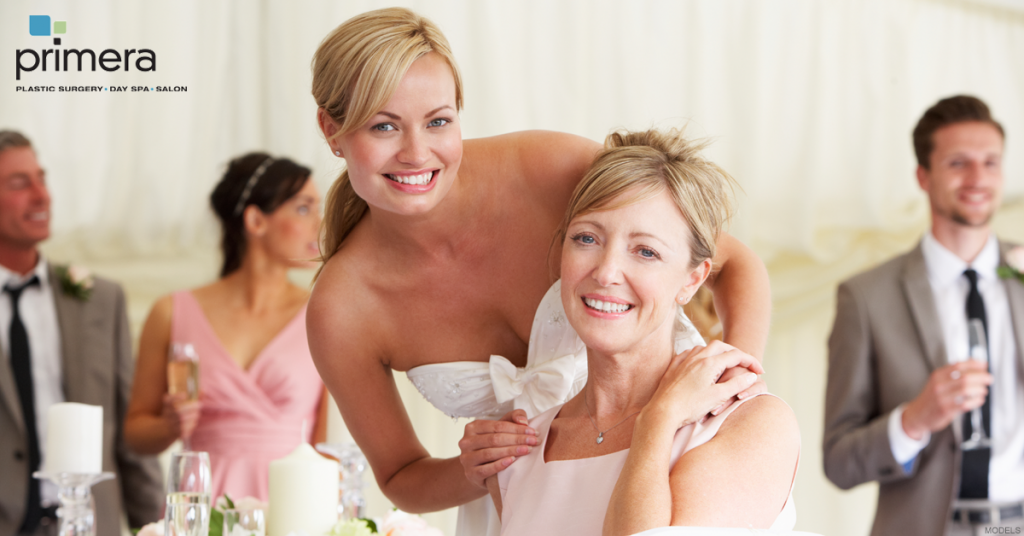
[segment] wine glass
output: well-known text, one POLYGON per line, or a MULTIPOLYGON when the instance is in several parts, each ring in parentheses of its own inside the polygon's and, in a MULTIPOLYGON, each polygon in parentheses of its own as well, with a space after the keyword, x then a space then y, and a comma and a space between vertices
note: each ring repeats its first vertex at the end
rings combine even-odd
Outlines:
POLYGON ((212 481, 209 458, 206 452, 185 451, 172 454, 168 471, 166 508, 165 513, 165 536, 206 536, 209 529, 212 481))
MULTIPOLYGON (((174 343, 169 347, 167 368, 168 390, 169 394, 185 393, 189 401, 197 401, 199 397, 199 371, 198 356, 192 344, 188 343, 174 343)), ((191 450, 190 438, 182 438, 183 450, 191 450)))
POLYGON ((223 536, 265 536, 265 518, 263 509, 253 508, 235 508, 223 510, 223 536))
MULTIPOLYGON (((970 354, 970 359, 988 362, 988 347, 984 324, 980 319, 969 319, 968 327, 970 354)), ((982 407, 971 410, 970 419, 972 431, 971 436, 962 443, 962 450, 969 450, 991 447, 991 441, 984 430, 982 407)))

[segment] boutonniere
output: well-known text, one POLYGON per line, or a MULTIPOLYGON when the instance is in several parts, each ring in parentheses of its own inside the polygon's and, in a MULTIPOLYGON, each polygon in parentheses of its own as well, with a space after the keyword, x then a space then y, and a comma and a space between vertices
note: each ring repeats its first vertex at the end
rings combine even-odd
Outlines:
POLYGON ((72 265, 65 266, 57 266, 55 270, 60 281, 61 287, 64 293, 81 301, 87 301, 91 294, 94 282, 93 276, 88 269, 80 266, 72 265))
POLYGON ((1019 282, 1024 283, 1024 246, 1016 246, 1009 250, 1005 256, 1005 260, 1006 264, 998 267, 997 272, 1000 278, 1006 279, 1011 278, 1017 279, 1019 282))

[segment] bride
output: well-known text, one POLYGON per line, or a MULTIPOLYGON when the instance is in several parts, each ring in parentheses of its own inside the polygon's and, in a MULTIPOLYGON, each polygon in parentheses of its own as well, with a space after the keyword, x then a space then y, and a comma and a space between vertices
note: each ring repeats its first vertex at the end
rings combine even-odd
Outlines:
POLYGON ((717 235, 728 214, 728 175, 698 155, 699 147, 671 132, 613 133, 573 195, 558 235, 563 239, 560 291, 549 293, 543 301, 562 305, 569 327, 585 342, 590 379, 578 395, 529 421, 541 440, 538 448, 487 482, 501 517, 501 534, 562 535, 627 535, 667 525, 791 529, 796 519, 790 495, 799 453, 799 435, 794 414, 780 398, 762 396, 746 399, 703 422, 708 411, 752 385, 762 370, 757 361, 744 354, 724 353, 728 345, 696 346, 692 329, 683 322, 679 301, 688 301, 710 273, 717 235), (749 370, 727 382, 715 383, 726 368, 739 366, 749 370))
MULTIPOLYGON (((481 499, 460 513, 460 534, 490 534, 497 526, 483 481, 531 450, 538 440, 524 419, 570 398, 586 381, 586 360, 575 334, 565 340, 568 358, 540 364, 528 354, 532 320, 558 269, 558 256, 551 258, 550 243, 573 189, 601 147, 587 139, 551 132, 524 132, 462 142, 458 112, 462 102, 461 78, 445 38, 434 24, 406 9, 372 11, 350 19, 325 38, 313 59, 313 89, 320 125, 332 153, 344 159, 347 167, 328 194, 324 223, 324 263, 308 303, 307 324, 310 349, 321 376, 337 402, 349 431, 366 455, 382 492, 399 508, 415 513, 439 510, 481 499), (432 458, 417 438, 395 384, 394 371, 406 372, 429 401, 451 416, 506 420, 478 420, 467 425, 460 458, 432 458)), ((715 261, 720 270, 711 280, 727 343, 759 356, 766 338, 770 306, 767 275, 759 259, 737 240, 723 234, 715 261)))

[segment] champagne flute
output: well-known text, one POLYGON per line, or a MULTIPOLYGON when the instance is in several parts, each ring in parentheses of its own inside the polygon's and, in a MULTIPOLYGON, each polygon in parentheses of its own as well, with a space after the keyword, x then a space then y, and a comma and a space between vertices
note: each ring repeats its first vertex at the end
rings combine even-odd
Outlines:
MULTIPOLYGON (((189 401, 197 401, 199 397, 199 371, 198 356, 192 344, 188 343, 174 343, 169 347, 167 368, 168 388, 168 393, 173 395, 179 393, 184 393, 189 401)), ((190 438, 182 438, 183 450, 191 450, 190 438)))
MULTIPOLYGON (((970 359, 988 362, 988 345, 983 322, 979 319, 969 319, 968 327, 970 354, 970 359)), ((991 441, 984 430, 982 407, 971 410, 970 418, 972 431, 971 437, 962 443, 962 450, 968 450, 990 447, 991 441)))
POLYGON ((206 536, 209 529, 211 502, 212 479, 208 453, 187 451, 172 454, 169 467, 167 483, 167 494, 165 516, 165 536, 206 536))

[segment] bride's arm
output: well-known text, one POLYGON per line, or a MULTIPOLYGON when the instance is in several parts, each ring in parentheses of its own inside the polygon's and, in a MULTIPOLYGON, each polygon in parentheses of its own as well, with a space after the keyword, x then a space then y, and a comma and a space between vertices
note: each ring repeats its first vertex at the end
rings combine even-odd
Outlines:
POLYGON ((310 350, 319 372, 340 410, 348 429, 366 457, 381 490, 399 509, 414 513, 431 512, 463 504, 484 495, 487 491, 467 481, 458 458, 443 459, 433 458, 418 440, 397 389, 391 369, 383 359, 380 341, 385 341, 356 291, 344 287, 340 273, 333 273, 329 262, 316 284, 309 302, 306 321, 310 350))
POLYGON ((717 251, 712 264, 718 269, 712 273, 705 284, 712 290, 716 312, 721 320, 723 329, 723 341, 761 360, 768 336, 771 313, 771 300, 770 283, 766 267, 759 257, 745 244, 729 234, 723 232, 717 243, 717 251))
POLYGON ((714 340, 709 346, 695 348, 674 358, 651 400, 637 418, 627 459, 614 488, 604 522, 603 535, 630 535, 652 528, 667 526, 674 520, 673 513, 674 482, 670 483, 670 463, 673 440, 677 430, 700 419, 711 409, 752 384, 757 376, 750 371, 759 373, 764 371, 751 356, 714 340), (724 383, 714 382, 729 367, 742 367, 748 372, 724 383))

